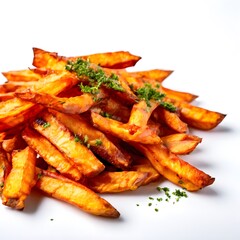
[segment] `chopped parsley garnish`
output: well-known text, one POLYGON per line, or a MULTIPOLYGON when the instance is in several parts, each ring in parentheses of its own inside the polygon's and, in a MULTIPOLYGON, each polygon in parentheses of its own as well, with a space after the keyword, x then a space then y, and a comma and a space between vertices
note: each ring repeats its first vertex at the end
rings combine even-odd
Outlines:
POLYGON ((46 122, 42 125, 44 127, 42 128, 46 128, 50 127, 50 123, 46 122))
POLYGON ((154 100, 158 102, 159 102, 160 106, 161 106, 168 110, 172 112, 174 112, 176 111, 176 107, 171 103, 163 101, 163 100, 166 95, 166 94, 159 92, 157 88, 153 88, 151 84, 147 83, 145 83, 144 87, 140 88, 136 90, 136 94, 140 100, 145 100, 148 107, 152 107, 151 106, 150 100, 154 100))
POLYGON ((98 146, 102 145, 102 140, 100 139, 96 139, 95 141, 95 145, 98 146))
MULTIPOLYGON (((175 191, 169 191, 171 190, 167 187, 158 187, 155 189, 161 193, 159 194, 164 194, 165 196, 165 198, 161 197, 157 197, 155 198, 151 196, 147 198, 150 200, 147 204, 147 206, 152 207, 150 206, 155 206, 154 211, 158 212, 158 208, 157 208, 162 201, 165 200, 165 202, 174 204, 180 200, 180 198, 184 197, 186 198, 188 197, 186 192, 181 190, 182 189, 175 189, 175 191), (175 198, 170 198, 173 196, 175 196, 175 198)), ((139 204, 135 204, 138 206, 139 206, 139 204)))
POLYGON ((78 135, 76 133, 74 136, 74 141, 77 142, 81 142, 81 141, 78 135))
POLYGON ((83 83, 80 83, 79 86, 80 87, 82 92, 94 94, 96 94, 99 92, 99 88, 103 85, 108 88, 115 89, 113 90, 120 91, 124 91, 124 90, 119 81, 119 77, 114 73, 111 73, 108 77, 106 74, 100 66, 96 66, 96 68, 93 68, 88 60, 87 61, 80 58, 79 58, 75 61, 68 61, 68 62, 65 68, 69 71, 71 72, 75 72, 79 78, 87 79, 88 80, 88 84, 87 85, 83 85, 83 83))
POLYGON ((177 189, 173 192, 171 193, 176 196, 176 201, 178 202, 181 197, 183 197, 187 198, 188 197, 186 192, 184 191, 182 191, 178 189, 177 189))

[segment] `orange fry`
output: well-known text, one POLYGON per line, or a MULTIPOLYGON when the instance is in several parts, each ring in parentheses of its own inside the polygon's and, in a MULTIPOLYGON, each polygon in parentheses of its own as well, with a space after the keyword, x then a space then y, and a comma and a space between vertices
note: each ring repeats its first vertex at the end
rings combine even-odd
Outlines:
POLYGON ((89 144, 91 150, 101 157, 115 166, 122 169, 126 169, 130 164, 130 156, 121 151, 114 143, 107 138, 105 134, 95 128, 85 119, 80 115, 73 115, 65 114, 55 111, 51 111, 52 114, 69 129, 80 138, 82 142, 86 141, 87 144, 89 144))
POLYGON ((94 177, 87 180, 87 186, 94 191, 100 193, 111 193, 127 191, 132 190, 136 190, 144 182, 148 175, 148 173, 146 173, 138 171, 129 171, 113 172, 109 172, 105 171, 100 174, 94 177))
POLYGON ((7 206, 17 209, 23 209, 25 200, 30 193, 32 188, 35 184, 36 181, 35 176, 35 171, 36 153, 30 147, 26 147, 24 150, 18 151, 14 151, 12 159, 12 168, 10 172, 5 181, 3 190, 2 195, 2 203, 7 206))
POLYGON ((101 100, 104 96, 103 92, 93 96, 92 94, 85 93, 79 96, 71 97, 57 97, 53 95, 45 93, 34 92, 30 90, 22 92, 18 92, 17 91, 16 96, 22 99, 43 105, 45 107, 51 108, 61 112, 73 114, 79 114, 84 112, 90 109, 90 108, 98 103, 99 102, 95 100, 95 97, 99 99, 100 98, 101 100))
POLYGON ((55 168, 62 174, 72 179, 77 181, 81 179, 82 175, 75 165, 71 160, 64 157, 62 153, 44 137, 36 131, 30 128, 25 128, 23 132, 22 133, 23 138, 31 148, 33 148, 47 163, 55 168))
POLYGON ((174 104, 179 107, 180 113, 180 119, 187 123, 190 126, 198 129, 205 130, 210 130, 214 128, 224 119, 226 115, 221 113, 205 109, 200 107, 194 106, 188 103, 184 102, 175 102, 174 104))
POLYGON ((76 206, 82 210, 91 214, 106 217, 116 218, 120 216, 119 212, 108 202, 104 199, 88 188, 81 184, 70 180, 59 175, 48 171, 38 169, 37 171, 39 176, 37 182, 36 187, 48 195, 52 197, 66 202, 76 206))
POLYGON ((215 179, 193 166, 183 160, 174 154, 169 151, 163 144, 145 145, 136 143, 132 143, 135 147, 141 151, 149 160, 157 171, 166 178, 170 181, 190 191, 196 191, 213 183, 215 179))
POLYGON ((69 59, 74 61, 78 58, 83 58, 81 59, 87 60, 87 59, 91 62, 96 64, 102 67, 109 68, 115 68, 117 69, 124 68, 133 66, 142 58, 125 51, 112 52, 104 53, 100 53, 83 56, 67 57, 58 56, 58 54, 54 52, 50 52, 37 48, 33 48, 34 55, 33 64, 36 67, 40 67, 49 68, 57 70, 61 70, 65 68, 66 63, 69 59))
POLYGON ((80 143, 68 129, 51 114, 48 112, 44 112, 44 114, 33 122, 33 127, 41 134, 45 137, 63 153, 74 162, 77 167, 83 175, 90 177, 94 176, 98 174, 104 170, 104 166, 86 146, 80 143))
POLYGON ((6 153, 2 148, 0 145, 0 198, 1 196, 4 185, 6 179, 11 169, 11 165, 9 161, 8 160, 7 154, 6 153))
POLYGON ((95 112, 91 112, 91 117, 94 125, 102 131, 110 134, 126 141, 141 142, 141 143, 150 144, 155 144, 161 142, 161 140, 157 135, 155 131, 155 129, 152 129, 148 126, 140 127, 140 126, 125 124, 115 120, 103 117, 95 112))

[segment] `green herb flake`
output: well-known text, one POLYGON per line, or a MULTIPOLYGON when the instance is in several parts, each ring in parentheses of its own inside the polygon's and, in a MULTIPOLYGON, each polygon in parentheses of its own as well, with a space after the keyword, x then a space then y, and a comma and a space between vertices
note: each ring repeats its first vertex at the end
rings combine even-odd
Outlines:
POLYGON ((153 88, 151 84, 147 83, 145 83, 144 87, 140 88, 136 90, 136 94, 139 99, 142 100, 146 101, 147 106, 150 107, 151 107, 150 100, 154 100, 158 102, 159 102, 160 106, 161 106, 168 110, 172 112, 174 112, 176 111, 176 107, 171 103, 163 101, 163 100, 166 95, 166 94, 159 92, 159 89, 157 89, 161 86, 156 85, 156 88, 153 88))
POLYGON ((38 181, 43 175, 42 173, 38 173, 37 176, 38 181))
POLYGON ((93 94, 97 94, 99 92, 99 88, 103 85, 108 88, 110 88, 117 91, 124 91, 124 90, 120 83, 119 78, 115 73, 111 73, 108 77, 106 74, 103 69, 99 66, 96 66, 96 68, 93 68, 88 60, 87 61, 80 58, 79 58, 75 61, 68 61, 67 66, 66 64, 65 69, 71 72, 75 72, 77 75, 79 79, 81 79, 88 80, 88 84, 84 86, 81 82, 80 85, 81 91, 84 92, 93 94))
POLYGON ((102 140, 100 139, 96 139, 95 141, 95 145, 98 146, 102 145, 102 140))
POLYGON ((4 186, 4 182, 1 182, 0 184, 0 188, 3 188, 4 186))
POLYGON ((152 203, 148 203, 148 206, 152 206, 152 203))
POLYGON ((184 191, 179 190, 181 189, 177 189, 173 192, 171 193, 176 196, 176 199, 177 203, 180 199, 180 198, 184 197, 187 198, 188 196, 186 192, 184 191))
POLYGON ((156 211, 154 212, 158 212, 159 211, 158 208, 153 209, 156 211))
POLYGON ((77 142, 81 142, 81 141, 78 135, 76 133, 74 136, 74 141, 77 142))
POLYGON ((46 123, 43 123, 42 127, 45 129, 51 126, 49 122, 44 122, 46 123))

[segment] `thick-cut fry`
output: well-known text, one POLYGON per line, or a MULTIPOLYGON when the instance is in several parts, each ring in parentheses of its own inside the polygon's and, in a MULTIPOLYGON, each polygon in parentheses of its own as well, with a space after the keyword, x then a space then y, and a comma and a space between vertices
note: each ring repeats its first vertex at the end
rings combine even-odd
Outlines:
POLYGON ((66 176, 72 179, 77 181, 81 179, 82 175, 78 169, 72 161, 63 156, 63 154, 53 145, 44 137, 36 131, 35 131, 29 127, 24 129, 22 133, 23 139, 27 142, 29 146, 37 152, 47 163, 55 168, 61 173, 66 176))
POLYGON ((164 87, 165 86, 161 86, 161 88, 162 92, 166 94, 169 98, 180 101, 185 101, 190 103, 191 102, 197 98, 198 96, 194 94, 186 92, 178 91, 164 87))
MULTIPOLYGON (((42 107, 33 103, 17 98, 13 98, 8 100, 4 102, 0 102, 0 131, 5 131, 24 123, 28 120, 35 116, 42 110, 42 107)), ((68 89, 78 83, 78 81, 72 74, 66 73, 59 76, 55 76, 56 78, 54 82, 52 80, 38 91, 56 95, 63 91, 68 89)))
POLYGON ((184 102, 175 102, 174 104, 179 107, 180 111, 180 118, 190 126, 198 129, 205 130, 210 130, 214 128, 224 119, 226 115, 221 113, 202 108, 200 107, 194 106, 188 103, 184 102))
POLYGON ((83 56, 70 57, 66 57, 58 56, 58 54, 54 52, 50 52, 37 48, 33 48, 34 55, 33 64, 34 66, 39 67, 49 68, 57 70, 61 70, 65 68, 66 63, 69 59, 74 61, 78 58, 83 58, 81 59, 87 60, 87 59, 91 62, 96 64, 102 67, 109 68, 115 68, 117 69, 124 68, 133 66, 142 58, 125 51, 111 52, 94 54, 83 56))
POLYGON ((79 115, 73 115, 65 114, 55 111, 51 111, 55 117, 80 138, 82 142, 86 141, 86 144, 89 144, 91 150, 104 159, 118 168, 125 169, 129 167, 130 163, 130 156, 123 152, 111 141, 106 137, 106 135, 95 128, 84 118, 79 115))
POLYGON ((33 122, 33 126, 38 132, 44 136, 53 144, 63 153, 73 161, 82 174, 89 177, 95 176, 104 170, 104 166, 88 148, 84 145, 80 143, 78 139, 61 123, 51 114, 46 111, 40 118, 33 122))
POLYGON ((122 139, 126 141, 130 141, 139 142, 147 144, 155 144, 161 142, 161 140, 157 135, 155 131, 155 129, 152 129, 148 126, 140 127, 140 126, 125 124, 112 119, 106 118, 94 112, 91 112, 91 117, 94 124, 94 125, 102 131, 113 135, 122 139))
POLYGON ((171 152, 177 155, 182 155, 191 153, 197 146, 199 143, 199 141, 194 140, 190 140, 172 141, 164 141, 164 139, 162 139, 165 145, 171 152))
POLYGON ((73 114, 79 114, 85 112, 98 103, 100 102, 94 99, 100 99, 104 98, 104 94, 102 91, 94 97, 92 94, 85 93, 79 96, 71 97, 57 97, 53 95, 45 93, 32 92, 30 89, 29 91, 19 92, 16 93, 16 96, 24 100, 26 100, 43 105, 43 106, 57 110, 61 112, 73 114))
POLYGON ((1 196, 5 181, 5 180, 9 173, 11 169, 11 165, 9 161, 8 160, 7 154, 6 153, 2 148, 0 145, 0 196, 1 196))
POLYGON ((146 126, 150 117, 152 113, 159 105, 159 103, 155 101, 150 101, 150 106, 147 106, 147 105, 146 101, 143 100, 133 105, 130 115, 128 123, 130 125, 142 126, 146 126))
POLYGON ((148 173, 137 171, 128 171, 114 172, 110 172, 104 171, 104 172, 92 178, 88 179, 87 184, 87 186, 93 190, 94 191, 100 193, 110 193, 127 191, 132 190, 136 190, 144 182, 148 175, 148 173))
POLYGON ((25 200, 30 193, 32 188, 35 184, 36 180, 35 175, 35 169, 36 155, 34 151, 30 147, 26 147, 24 150, 18 151, 14 151, 12 159, 12 168, 10 172, 5 181, 3 190, 2 195, 2 203, 7 206, 17 209, 23 209, 24 207, 25 200))
POLYGON ((118 211, 107 201, 85 186, 79 183, 72 181, 57 174, 42 170, 38 169, 38 175, 39 177, 37 182, 36 187, 48 195, 58 199, 69 203, 74 205, 78 207, 84 211, 96 215, 106 217, 118 218, 120 215, 118 211))
POLYGON ((184 133, 188 131, 188 127, 187 124, 180 119, 176 112, 171 112, 161 107, 158 107, 154 113, 154 115, 157 120, 158 121, 162 122, 175 131, 180 133, 184 133))
POLYGON ((172 74, 173 71, 169 70, 153 69, 151 70, 140 71, 134 72, 126 72, 131 76, 132 76, 136 78, 142 78, 147 80, 148 79, 152 79, 157 81, 161 83, 164 80, 171 74, 172 74))
POLYGON ((7 80, 8 81, 17 81, 26 82, 33 81, 37 81, 43 76, 40 73, 30 69, 26 69, 24 70, 14 71, 4 72, 2 73, 7 80))
POLYGON ((198 169, 186 162, 174 154, 169 151, 163 144, 147 145, 135 143, 132 143, 135 147, 143 153, 149 160, 157 171, 166 178, 177 185, 181 186, 189 191, 196 191, 213 183, 215 179, 198 169))

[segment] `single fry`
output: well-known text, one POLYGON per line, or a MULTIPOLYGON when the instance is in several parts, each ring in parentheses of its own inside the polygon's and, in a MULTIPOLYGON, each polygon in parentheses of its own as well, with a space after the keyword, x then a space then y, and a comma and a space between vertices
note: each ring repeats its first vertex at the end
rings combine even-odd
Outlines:
POLYGON ((49 68, 57 70, 61 70, 65 68, 66 62, 69 60, 74 61, 79 58, 81 58, 85 60, 89 59, 89 61, 98 65, 102 67, 109 68, 115 68, 117 69, 124 68, 133 66, 142 58, 125 51, 112 52, 104 53, 100 53, 83 56, 70 57, 66 57, 58 56, 58 54, 54 52, 50 52, 37 48, 33 48, 34 55, 33 64, 34 66, 39 67, 49 68))
POLYGON ((89 177, 93 177, 103 171, 105 167, 90 150, 84 145, 79 142, 70 131, 51 114, 49 112, 45 112, 41 117, 35 120, 32 124, 34 128, 41 134, 45 137, 63 153, 74 162, 77 167, 82 174, 89 177))
POLYGON ((85 186, 79 183, 72 181, 57 174, 47 171, 38 169, 37 172, 39 177, 37 182, 36 187, 45 193, 55 198, 69 203, 78 207, 82 210, 91 214, 105 217, 109 217, 116 218, 120 216, 119 212, 107 201, 85 186))
POLYGON ((36 131, 28 127, 27 129, 26 127, 22 133, 23 138, 31 148, 35 150, 35 152, 39 154, 49 165, 55 168, 62 174, 65 176, 77 181, 81 179, 82 175, 71 159, 66 159, 68 158, 64 157, 62 153, 44 137, 36 131))
POLYGON ((161 107, 159 107, 155 112, 155 118, 156 116, 158 121, 159 120, 175 131, 180 133, 184 133, 188 131, 188 126, 185 122, 181 120, 176 112, 171 112, 161 107))
POLYGON ((124 140, 127 141, 139 142, 147 144, 155 144, 161 142, 161 140, 157 135, 155 131, 155 129, 152 129, 148 126, 140 127, 140 126, 125 124, 112 119, 102 117, 102 116, 94 112, 91 112, 91 117, 94 125, 102 131, 111 134, 124 140))
POLYGON ((178 102, 174 104, 178 106, 179 106, 180 112, 180 118, 190 126, 194 128, 200 129, 203 130, 210 130, 216 127, 224 119, 226 115, 221 113, 202 108, 200 107, 194 106, 188 103, 184 102, 178 102))
POLYGON ((24 150, 18 151, 13 152, 12 161, 12 168, 10 172, 5 181, 3 190, 2 195, 2 202, 3 204, 12 208, 20 210, 24 208, 25 204, 24 204, 27 197, 30 193, 32 188, 36 182, 35 175, 35 171, 36 153, 30 147, 26 147, 24 150))
POLYGON ((149 160, 157 171, 166 178, 177 185, 190 191, 197 191, 202 188, 212 184, 215 179, 210 176, 202 171, 196 168, 169 151, 163 144, 147 145, 135 143, 130 143, 133 145, 145 155, 149 160))
POLYGON ((103 91, 96 96, 94 96, 91 94, 85 93, 79 96, 71 97, 57 97, 53 95, 45 93, 34 92, 30 90, 29 91, 19 92, 15 94, 21 99, 25 100, 39 104, 43 105, 45 107, 51 108, 61 112, 73 114, 79 114, 85 112, 98 103, 99 102, 95 100, 95 97, 101 99, 104 97, 103 91))
POLYGON ((2 193, 4 187, 5 181, 11 169, 11 165, 9 161, 8 160, 7 153, 5 152, 1 146, 0 147, 0 197, 2 193))
POLYGON ((93 190, 94 191, 100 193, 111 193, 127 191, 131 190, 131 191, 135 190, 140 186, 141 186, 149 174, 145 172, 135 171, 129 171, 113 172, 109 172, 105 171, 100 174, 94 177, 87 180, 87 186, 93 190))

